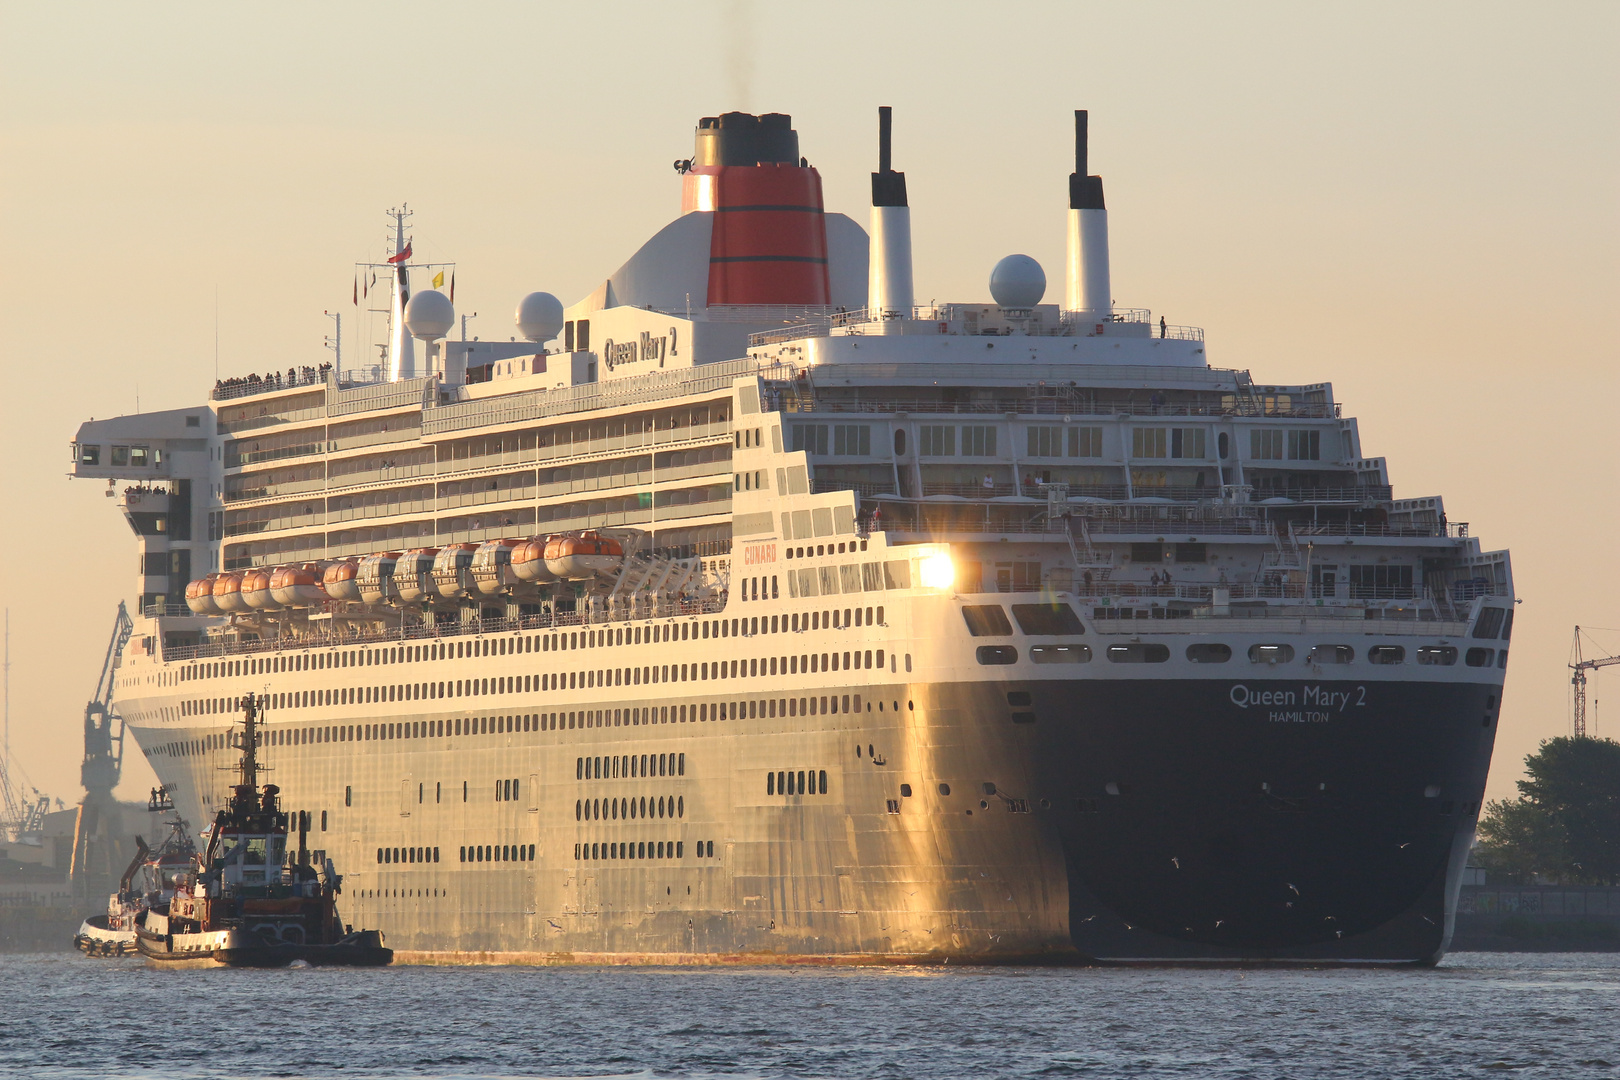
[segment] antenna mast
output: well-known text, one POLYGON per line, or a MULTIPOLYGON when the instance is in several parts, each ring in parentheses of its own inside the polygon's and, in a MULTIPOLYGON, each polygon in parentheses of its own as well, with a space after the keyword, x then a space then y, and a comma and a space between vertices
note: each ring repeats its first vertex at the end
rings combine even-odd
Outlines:
POLYGON ((334 352, 334 366, 341 384, 342 369, 341 362, 341 312, 323 311, 326 316, 334 319, 335 325, 333 334, 325 338, 324 342, 325 346, 334 352))

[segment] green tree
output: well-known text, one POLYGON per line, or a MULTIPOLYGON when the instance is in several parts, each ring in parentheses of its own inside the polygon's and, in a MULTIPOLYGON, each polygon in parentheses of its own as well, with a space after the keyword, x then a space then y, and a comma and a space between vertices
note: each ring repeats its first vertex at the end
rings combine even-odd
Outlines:
POLYGON ((1556 883, 1620 885, 1620 743, 1605 739, 1560 737, 1544 742, 1525 762, 1526 779, 1518 781, 1519 799, 1489 802, 1479 824, 1479 859, 1489 872, 1512 881, 1525 882, 1537 877, 1556 883))

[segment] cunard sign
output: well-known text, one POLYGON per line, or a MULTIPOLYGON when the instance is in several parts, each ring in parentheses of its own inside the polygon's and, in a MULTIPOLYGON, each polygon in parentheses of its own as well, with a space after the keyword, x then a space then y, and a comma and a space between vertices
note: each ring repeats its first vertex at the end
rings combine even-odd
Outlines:
POLYGON ((625 341, 605 340, 602 347, 603 361, 609 371, 631 364, 656 362, 658 367, 663 367, 666 357, 676 352, 677 328, 672 326, 666 335, 654 336, 651 332, 643 331, 638 338, 625 341))

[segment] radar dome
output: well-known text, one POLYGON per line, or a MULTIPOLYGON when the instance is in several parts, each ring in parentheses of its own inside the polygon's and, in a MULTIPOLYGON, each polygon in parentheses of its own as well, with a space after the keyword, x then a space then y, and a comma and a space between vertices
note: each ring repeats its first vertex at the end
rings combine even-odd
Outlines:
POLYGON ((406 327, 415 338, 425 341, 433 341, 446 335, 454 325, 455 317, 451 301, 443 293, 430 289, 418 292, 411 296, 405 308, 404 319, 406 327))
POLYGON ((515 320, 520 333, 529 341, 541 343, 551 340, 562 330, 564 322, 564 310, 560 301, 554 296, 546 292, 533 292, 523 298, 516 309, 515 320))
POLYGON ((990 277, 990 291, 997 305, 1003 308, 1024 309, 1032 308, 1040 302, 1046 289, 1046 277, 1039 263, 1028 255, 1014 254, 1001 259, 994 268, 990 277))

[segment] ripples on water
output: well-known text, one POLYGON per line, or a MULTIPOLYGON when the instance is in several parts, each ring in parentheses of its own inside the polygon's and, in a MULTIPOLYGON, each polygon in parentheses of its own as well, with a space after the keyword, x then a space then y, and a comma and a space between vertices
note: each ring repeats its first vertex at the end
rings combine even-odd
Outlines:
POLYGON ((384 970, 152 971, 137 960, 93 961, 74 955, 0 957, 0 1075, 32 1077, 558 1077, 1311 1077, 1620 1076, 1620 954, 1456 954, 1437 970, 1212 971, 1085 969, 840 970, 700 969, 393 968, 384 970))

